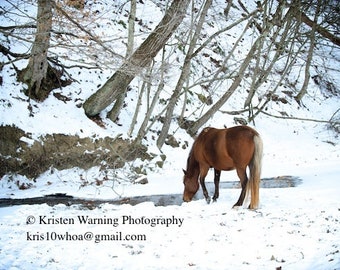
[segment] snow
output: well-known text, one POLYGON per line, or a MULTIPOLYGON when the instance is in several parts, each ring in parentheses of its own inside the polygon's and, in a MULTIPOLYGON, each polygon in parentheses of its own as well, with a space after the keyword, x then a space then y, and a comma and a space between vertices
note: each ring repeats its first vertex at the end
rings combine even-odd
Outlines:
POLYGON ((155 207, 152 203, 145 202, 135 206, 124 205, 118 206, 104 204, 94 210, 86 210, 79 206, 58 205, 51 207, 46 205, 22 206, 0 208, 1 240, 1 269, 48 269, 105 269, 109 268, 120 269, 272 269, 281 266, 285 269, 336 269, 340 266, 339 246, 340 240, 339 227, 339 184, 334 180, 339 176, 340 170, 335 164, 316 172, 312 170, 302 176, 305 184, 295 188, 261 190, 261 206, 259 210, 251 211, 244 209, 230 209, 240 190, 222 190, 220 199, 215 203, 208 205, 203 199, 178 206, 155 207), (183 219, 182 226, 177 225, 123 224, 123 217, 131 218, 138 223, 141 218, 183 219), (120 231, 124 235, 144 235, 146 240, 134 241, 101 241, 97 244, 95 239, 101 235, 119 235, 120 231), (93 225, 78 223, 78 216, 88 216, 92 218, 110 218, 119 220, 116 227, 110 224, 93 225), (46 240, 47 234, 70 235, 81 236, 87 232, 94 233, 94 240, 46 240), (40 224, 39 216, 50 218, 75 218, 75 225, 47 224, 40 224), (27 219, 32 214, 36 219, 35 224, 27 224, 27 219), (36 236, 38 240, 29 240, 36 236))
MULTIPOLYGON (((271 129, 261 127, 266 148, 263 167, 263 176, 295 175, 302 178, 303 182, 300 186, 292 188, 260 189, 261 206, 254 212, 244 208, 231 209, 241 191, 237 189, 221 189, 219 201, 209 205, 202 199, 180 205, 156 206, 149 201, 135 206, 102 204, 97 208, 91 210, 79 205, 66 206, 62 204, 54 206, 42 205, 25 205, 0 208, 0 269, 106 269, 110 268, 119 269, 274 269, 278 267, 285 269, 340 269, 339 245, 340 241, 339 166, 339 147, 321 142, 311 133, 302 129, 296 134, 296 128, 280 123, 270 123, 271 129), (167 226, 163 224, 152 226, 147 221, 142 224, 123 224, 123 218, 129 218, 137 223, 155 218, 176 220, 183 219, 183 225, 174 224, 167 226), (118 225, 106 224, 80 224, 78 216, 87 216, 92 219, 115 219, 118 225), (74 219, 74 224, 69 225, 57 224, 45 224, 39 221, 40 217, 56 219, 74 219), (121 236, 143 237, 143 240, 119 240, 121 236), (90 241, 82 239, 86 232, 94 235, 90 241), (282 130, 281 136, 277 138, 272 130, 282 130), (35 224, 27 224, 31 215, 36 219, 35 224), (98 240, 102 237, 113 237, 118 240, 98 240), (69 237, 68 240, 58 240, 58 237, 69 237), (300 147, 302 139, 305 146, 300 147)), ((115 187, 115 193, 111 187, 101 187, 87 186, 79 189, 79 176, 90 179, 99 172, 95 167, 85 172, 79 169, 48 172, 35 181, 35 188, 20 191, 13 186, 10 190, 4 183, 6 179, 2 179, 1 197, 29 197, 61 192, 79 197, 94 198, 113 198, 119 195, 123 196, 181 193, 183 188, 181 172, 188 150, 179 157, 178 150, 168 148, 167 153, 170 159, 163 170, 148 174, 149 185, 134 185, 124 184, 115 187)), ((235 172, 223 173, 222 180, 236 180, 235 172)), ((212 174, 207 177, 212 181, 212 174)))
MULTIPOLYGON (((240 189, 221 189, 218 201, 209 205, 202 199, 180 205, 156 206, 151 202, 141 203, 135 206, 103 204, 93 210, 81 205, 25 205, 0 208, 0 269, 250 269, 340 269, 340 155, 340 148, 337 136, 323 124, 313 122, 277 119, 262 115, 256 118, 255 126, 264 140, 264 152, 262 178, 286 175, 298 176, 304 181, 298 187, 260 189, 260 208, 254 211, 241 207, 236 209, 232 208, 240 193, 240 189), (81 216, 94 221, 87 224, 80 223, 81 216), (96 220, 100 221, 113 224, 92 224, 96 220), (73 224, 59 224, 66 221, 73 224), (176 224, 163 224, 170 221, 176 224)), ((165 146, 162 150, 168 158, 161 169, 149 164, 147 185, 132 184, 125 180, 128 175, 128 166, 116 172, 109 172, 109 180, 99 187, 92 183, 96 177, 105 177, 97 166, 87 170, 76 168, 61 171, 52 168, 33 181, 29 189, 19 191, 17 183, 27 183, 26 177, 18 175, 6 175, 0 181, 0 198, 26 198, 55 193, 62 193, 88 199, 110 199, 134 196, 160 194, 179 194, 183 192, 182 173, 190 148, 184 149, 165 146)), ((126 135, 129 125, 118 126, 106 120, 106 130, 99 127, 85 116, 82 108, 78 108, 75 96, 84 101, 109 75, 107 71, 100 75, 84 70, 78 76, 79 83, 74 83, 62 90, 63 95, 72 97, 72 101, 65 103, 57 100, 52 93, 42 104, 30 100, 35 117, 29 117, 27 97, 22 92, 23 86, 15 82, 14 71, 7 66, 1 72, 4 78, 1 92, 0 125, 17 125, 32 136, 20 138, 29 145, 44 134, 56 133, 75 134, 81 137, 126 135)), ((291 114, 301 117, 312 117, 327 120, 339 106, 338 99, 325 98, 314 89, 315 93, 303 100, 306 109, 291 107, 291 114)), ((218 127, 232 123, 232 118, 218 112, 208 124, 218 127)), ((222 172, 221 181, 237 181, 236 172, 222 172)), ((130 124, 132 112, 124 110, 120 122, 130 124)), ((190 146, 193 141, 184 131, 178 130, 176 136, 188 141, 190 146)), ((150 6, 146 6, 138 16, 142 17, 149 13, 150 6)), ((271 109, 278 112, 281 108, 276 103, 271 109)), ((148 151, 158 151, 151 144, 148 151)), ((206 181, 212 181, 211 171, 206 181)), ((156 18, 162 16, 158 11, 156 18)), ((139 79, 133 82, 138 85, 139 79)))

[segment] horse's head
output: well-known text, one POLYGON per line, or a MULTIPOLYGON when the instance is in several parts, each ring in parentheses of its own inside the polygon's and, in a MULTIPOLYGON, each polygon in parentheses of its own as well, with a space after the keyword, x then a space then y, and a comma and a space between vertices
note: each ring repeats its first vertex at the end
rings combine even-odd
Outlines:
POLYGON ((186 202, 190 202, 198 190, 199 188, 198 177, 193 176, 189 176, 185 170, 183 170, 184 174, 183 183, 184 183, 184 187, 183 200, 186 202))

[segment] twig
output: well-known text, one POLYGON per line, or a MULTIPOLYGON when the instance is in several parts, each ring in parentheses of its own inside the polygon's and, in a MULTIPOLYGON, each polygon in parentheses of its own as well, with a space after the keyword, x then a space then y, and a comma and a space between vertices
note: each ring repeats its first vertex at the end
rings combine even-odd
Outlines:
MULTIPOLYGON (((288 120, 293 120, 306 121, 322 123, 329 123, 340 124, 340 122, 338 121, 334 121, 332 120, 334 117, 336 113, 340 111, 340 107, 332 116, 329 120, 313 119, 309 118, 305 118, 289 116, 284 116, 274 115, 266 112, 262 110, 260 113, 262 113, 268 116, 281 119, 288 120)), ((226 114, 235 115, 243 113, 248 111, 248 109, 242 109, 244 110, 232 111, 226 111, 218 110, 222 113, 226 114)), ((254 109, 259 110, 259 108, 258 107, 254 107, 254 109)))
MULTIPOLYGON (((329 123, 333 121, 329 120, 322 120, 318 119, 304 118, 297 117, 283 116, 273 115, 269 113, 263 111, 260 113, 262 113, 269 116, 276 118, 288 120, 292 120, 307 121, 323 123, 329 123)), ((336 124, 336 121, 335 122, 336 124)))
POLYGON ((57 4, 54 1, 52 2, 55 9, 62 13, 63 16, 78 27, 80 29, 87 34, 88 34, 91 39, 108 51, 113 55, 119 58, 123 59, 124 58, 120 55, 116 53, 109 48, 97 37, 72 18, 57 4))

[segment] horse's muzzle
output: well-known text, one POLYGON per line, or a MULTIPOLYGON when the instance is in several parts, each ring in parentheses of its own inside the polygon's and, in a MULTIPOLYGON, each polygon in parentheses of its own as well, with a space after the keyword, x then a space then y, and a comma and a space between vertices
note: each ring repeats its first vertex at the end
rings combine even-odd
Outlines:
POLYGON ((183 201, 185 202, 189 202, 193 199, 188 197, 189 196, 183 196, 183 201))

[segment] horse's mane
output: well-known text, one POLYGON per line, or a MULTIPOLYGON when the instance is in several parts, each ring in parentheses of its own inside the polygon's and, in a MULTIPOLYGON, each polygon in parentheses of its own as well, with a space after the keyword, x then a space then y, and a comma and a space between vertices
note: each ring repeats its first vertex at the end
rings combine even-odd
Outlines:
POLYGON ((191 149, 187 160, 187 164, 186 173, 188 177, 192 177, 199 173, 199 164, 197 160, 195 159, 194 154, 194 149, 204 137, 204 134, 208 132, 208 131, 213 128, 209 127, 205 127, 196 138, 193 144, 191 149))
POLYGON ((199 163, 196 160, 193 153, 194 153, 194 149, 195 145, 196 142, 195 141, 190 151, 189 155, 187 159, 186 174, 189 177, 193 177, 195 173, 199 167, 199 163))

